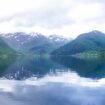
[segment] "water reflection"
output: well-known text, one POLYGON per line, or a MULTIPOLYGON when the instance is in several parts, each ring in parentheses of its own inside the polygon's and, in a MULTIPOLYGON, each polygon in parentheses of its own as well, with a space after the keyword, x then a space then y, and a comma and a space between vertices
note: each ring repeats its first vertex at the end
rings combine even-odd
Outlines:
POLYGON ((21 80, 29 78, 34 76, 35 77, 40 78, 47 74, 51 73, 55 73, 57 70, 57 68, 62 68, 60 69, 64 70, 64 67, 54 62, 48 57, 22 57, 20 58, 19 58, 14 62, 13 63, 11 66, 6 69, 2 76, 3 77, 7 78, 8 79, 12 79, 21 80))
POLYGON ((46 74, 55 74, 59 72, 64 72, 72 71, 77 73, 82 77, 96 79, 104 78, 105 76, 105 60, 99 59, 87 60, 72 58, 68 56, 66 57, 54 57, 56 56, 48 57, 30 57, 24 56, 26 57, 21 57, 16 59, 10 58, 12 59, 6 59, 1 61, 0 64, 0 76, 3 77, 7 78, 7 79, 24 80, 31 77, 43 78, 46 74))
POLYGON ((38 79, 21 81, 7 80, 0 80, 1 84, 0 89, 0 101, 1 105, 14 105, 15 102, 15 105, 60 105, 58 104, 63 105, 104 105, 105 103, 105 98, 104 100, 105 94, 105 80, 97 80, 97 81, 90 79, 83 78, 78 75, 79 74, 69 72, 65 72, 65 73, 54 75, 47 75, 42 78, 38 79), (8 88, 6 87, 4 86, 8 86, 8 88))
POLYGON ((13 63, 14 61, 15 63, 16 57, 14 56, 0 56, 0 76, 2 77, 4 73, 13 63))
POLYGON ((54 57, 52 56, 51 58, 47 57, 39 57, 41 58, 33 57, 23 57, 15 59, 12 58, 3 60, 3 62, 0 62, 0 77, 1 75, 0 84, 0 104, 3 105, 105 105, 105 98, 104 100, 105 94, 105 64, 104 60, 100 59, 90 60, 77 59, 69 57, 54 57))
POLYGON ((62 65, 66 68, 67 68, 71 71, 75 71, 76 72, 81 76, 87 78, 91 78, 95 79, 104 78, 105 76, 105 60, 103 59, 79 59, 67 56, 63 56, 57 57, 53 56, 55 57, 52 57, 53 60, 58 63, 62 65))

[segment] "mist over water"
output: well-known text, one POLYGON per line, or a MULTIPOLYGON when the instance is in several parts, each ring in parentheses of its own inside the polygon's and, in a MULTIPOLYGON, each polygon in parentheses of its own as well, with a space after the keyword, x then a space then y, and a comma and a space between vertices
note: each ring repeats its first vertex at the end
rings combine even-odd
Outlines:
MULTIPOLYGON (((104 100, 105 94, 105 65, 104 60, 98 60, 100 59, 94 60, 88 60, 78 59, 67 57, 55 58, 57 57, 50 57, 52 58, 47 57, 33 58, 29 57, 27 58, 26 57, 17 59, 11 63, 5 68, 1 71, 0 88, 0 104, 3 105, 54 105, 105 105, 105 98, 104 100)), ((4 64, 8 61, 6 59, 6 61, 4 64)))

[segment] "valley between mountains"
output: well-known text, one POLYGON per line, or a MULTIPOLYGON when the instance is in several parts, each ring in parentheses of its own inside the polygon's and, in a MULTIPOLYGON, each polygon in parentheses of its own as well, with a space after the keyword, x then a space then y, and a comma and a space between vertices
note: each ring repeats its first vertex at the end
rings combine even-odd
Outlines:
POLYGON ((66 38, 56 35, 51 35, 47 37, 48 36, 38 33, 27 33, 23 32, 7 33, 6 34, 2 33, 0 35, 0 55, 1 57, 5 57, 9 55, 25 55, 29 54, 36 55, 43 55, 48 54, 46 55, 63 56, 68 56, 83 57, 104 57, 105 55, 105 33, 95 30, 90 32, 81 34, 76 38, 74 39, 70 38, 66 38))

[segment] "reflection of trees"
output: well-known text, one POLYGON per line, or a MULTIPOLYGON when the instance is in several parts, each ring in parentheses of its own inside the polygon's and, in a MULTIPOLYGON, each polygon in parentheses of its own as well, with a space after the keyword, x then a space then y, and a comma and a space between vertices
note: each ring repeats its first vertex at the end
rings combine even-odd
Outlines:
POLYGON ((56 68, 60 68, 61 66, 56 63, 55 63, 50 59, 46 57, 25 57, 27 56, 23 57, 19 59, 17 59, 17 60, 12 66, 8 68, 8 72, 5 73, 7 74, 5 74, 8 79, 12 76, 14 79, 20 80, 29 78, 33 76, 35 76, 39 78, 40 78, 51 72, 54 72, 52 73, 56 72, 56 68), (17 73, 18 71, 18 75, 17 73))
POLYGON ((2 76, 2 75, 13 62, 14 64, 14 62, 16 58, 15 56, 2 55, 0 55, 0 76, 2 76))
POLYGON ((68 68, 73 71, 77 72, 80 76, 86 77, 89 78, 87 77, 92 78, 100 78, 105 77, 105 60, 103 59, 95 59, 91 60, 93 59, 89 60, 86 60, 73 58, 68 56, 59 56, 57 57, 53 56, 52 59, 56 62, 57 62, 62 65, 63 65, 67 68, 68 68))
POLYGON ((100 53, 101 58, 105 58, 105 50, 101 50, 100 53))

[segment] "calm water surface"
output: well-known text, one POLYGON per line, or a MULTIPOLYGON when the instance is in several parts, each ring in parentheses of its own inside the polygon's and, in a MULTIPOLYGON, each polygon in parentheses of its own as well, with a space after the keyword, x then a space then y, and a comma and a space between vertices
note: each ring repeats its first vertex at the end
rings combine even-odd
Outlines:
POLYGON ((73 58, 69 57, 56 57, 52 56, 54 57, 25 57, 14 59, 16 58, 5 58, 0 61, 0 78, 1 76, 0 83, 0 105, 105 105, 105 60, 101 59, 85 59, 87 60, 73 58))

